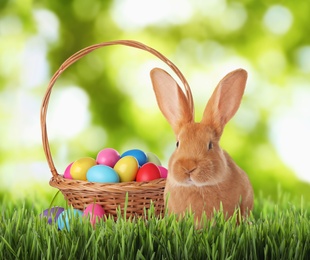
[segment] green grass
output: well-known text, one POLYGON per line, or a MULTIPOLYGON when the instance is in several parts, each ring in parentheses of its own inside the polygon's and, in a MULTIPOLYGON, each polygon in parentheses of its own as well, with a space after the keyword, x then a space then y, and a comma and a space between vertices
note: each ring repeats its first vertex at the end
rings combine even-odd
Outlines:
POLYGON ((309 216, 310 204, 302 199, 291 198, 288 194, 280 193, 276 202, 261 195, 256 196, 254 209, 249 219, 251 223, 246 222, 236 226, 235 216, 229 221, 224 221, 223 214, 219 213, 210 221, 205 221, 203 229, 197 231, 193 225, 193 216, 189 214, 185 219, 178 222, 174 216, 166 216, 162 218, 155 218, 151 210, 147 212, 148 220, 137 219, 127 220, 120 216, 116 222, 111 219, 99 222, 95 230, 85 219, 82 223, 73 220, 69 231, 58 231, 57 225, 48 225, 45 219, 40 219, 39 214, 50 205, 46 203, 46 198, 42 196, 42 204, 38 198, 35 204, 32 197, 22 202, 18 200, 12 201, 9 197, 1 196, 0 245, 1 259, 306 259, 310 254, 310 229, 309 216))

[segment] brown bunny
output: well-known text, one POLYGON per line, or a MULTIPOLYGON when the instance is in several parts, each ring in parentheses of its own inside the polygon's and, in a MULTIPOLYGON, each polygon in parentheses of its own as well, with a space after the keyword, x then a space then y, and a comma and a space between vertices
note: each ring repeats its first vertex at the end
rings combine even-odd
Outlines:
POLYGON ((228 153, 220 148, 219 141, 225 125, 234 115, 239 108, 246 84, 247 72, 241 68, 226 75, 218 84, 207 104, 200 123, 194 122, 194 110, 191 97, 186 96, 177 83, 168 73, 163 70, 156 68, 151 71, 151 78, 158 105, 163 114, 171 126, 175 134, 177 142, 177 147, 170 158, 168 166, 168 175, 165 190, 165 201, 168 196, 168 213, 174 213, 182 215, 189 209, 195 213, 196 218, 199 222, 204 211, 209 219, 215 210, 219 210, 221 204, 227 217, 232 216, 236 208, 240 207, 241 216, 246 217, 253 204, 253 189, 246 173, 236 165, 228 153))

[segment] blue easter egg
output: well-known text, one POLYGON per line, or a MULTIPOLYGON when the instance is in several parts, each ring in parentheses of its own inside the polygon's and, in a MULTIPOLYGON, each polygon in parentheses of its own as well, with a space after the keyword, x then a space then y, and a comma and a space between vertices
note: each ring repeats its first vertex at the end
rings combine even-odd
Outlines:
POLYGON ((128 150, 121 155, 121 158, 127 156, 132 156, 136 158, 139 164, 139 166, 141 166, 145 164, 148 160, 146 153, 141 150, 137 149, 130 149, 132 150, 128 150))
POLYGON ((106 183, 116 183, 120 181, 119 175, 117 173, 114 169, 108 166, 104 165, 94 165, 96 166, 92 166, 87 172, 86 176, 87 180, 91 182, 106 183))
POLYGON ((79 218, 80 222, 82 222, 82 217, 83 213, 82 211, 77 209, 70 208, 68 209, 63 211, 59 216, 57 220, 58 227, 61 231, 62 230, 66 228, 69 232, 70 228, 70 222, 73 221, 73 218, 79 218))

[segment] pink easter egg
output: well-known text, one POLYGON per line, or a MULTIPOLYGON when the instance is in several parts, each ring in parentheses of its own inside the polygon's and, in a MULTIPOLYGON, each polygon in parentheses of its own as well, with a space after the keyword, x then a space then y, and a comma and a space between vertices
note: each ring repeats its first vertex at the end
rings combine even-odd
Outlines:
POLYGON ((64 172, 64 173, 63 177, 67 179, 73 179, 70 172, 71 165, 73 164, 73 162, 69 164, 66 168, 64 172))
POLYGON ((158 166, 158 167, 160 171, 161 178, 167 178, 168 172, 167 168, 166 168, 162 166, 158 166))
POLYGON ((93 227, 96 223, 96 221, 99 221, 99 219, 103 218, 104 214, 105 216, 105 212, 101 205, 94 203, 90 204, 84 209, 83 216, 90 216, 90 221, 93 227))
POLYGON ((111 148, 106 148, 102 150, 97 154, 97 156, 96 160, 98 164, 100 164, 108 166, 112 168, 113 168, 116 163, 120 158, 120 155, 115 149, 111 148))

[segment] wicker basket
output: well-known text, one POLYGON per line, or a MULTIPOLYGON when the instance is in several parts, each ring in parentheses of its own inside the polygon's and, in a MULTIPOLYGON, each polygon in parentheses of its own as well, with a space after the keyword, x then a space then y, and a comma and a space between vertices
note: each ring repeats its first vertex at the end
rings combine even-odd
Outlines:
POLYGON ((50 185, 60 190, 63 194, 69 205, 77 209, 84 210, 87 205, 95 202, 99 204, 104 208, 106 213, 117 217, 117 209, 120 208, 123 215, 126 208, 126 217, 139 216, 144 217, 145 209, 149 209, 153 203, 157 216, 162 213, 165 205, 163 195, 166 179, 159 179, 148 182, 128 182, 112 184, 106 184, 75 180, 66 179, 59 175, 53 161, 48 139, 46 123, 46 118, 49 101, 53 86, 60 75, 71 65, 89 53, 99 48, 114 45, 123 45, 144 50, 156 56, 169 66, 179 78, 184 86, 187 97, 192 107, 192 98, 190 89, 186 80, 182 74, 176 66, 159 52, 139 42, 128 40, 118 40, 116 41, 104 42, 87 47, 77 52, 67 59, 60 67, 53 76, 50 81, 43 99, 41 110, 41 126, 43 146, 47 161, 52 174, 50 185), (127 205, 124 204, 127 199, 127 205))

